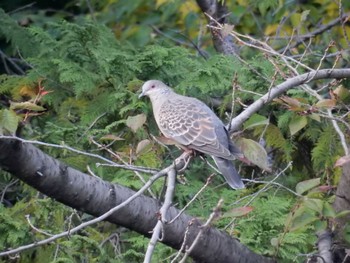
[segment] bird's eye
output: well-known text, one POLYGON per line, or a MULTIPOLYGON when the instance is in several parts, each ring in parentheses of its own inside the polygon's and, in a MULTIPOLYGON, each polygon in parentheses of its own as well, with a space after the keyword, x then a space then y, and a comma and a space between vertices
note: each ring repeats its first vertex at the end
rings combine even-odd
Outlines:
POLYGON ((152 85, 151 87, 152 89, 155 88, 155 85, 152 85))

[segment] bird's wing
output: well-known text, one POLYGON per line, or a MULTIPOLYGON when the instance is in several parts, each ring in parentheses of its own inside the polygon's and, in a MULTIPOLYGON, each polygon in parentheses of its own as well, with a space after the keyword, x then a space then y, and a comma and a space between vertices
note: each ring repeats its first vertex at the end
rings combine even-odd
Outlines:
POLYGON ((187 146, 187 147, 212 156, 233 160, 234 158, 229 149, 228 137, 225 131, 224 125, 206 105, 200 101, 192 98, 181 96, 177 96, 169 99, 159 108, 156 118, 158 125, 162 133, 167 137, 175 141, 179 144, 187 146), (220 138, 217 136, 224 137, 226 138, 220 138))

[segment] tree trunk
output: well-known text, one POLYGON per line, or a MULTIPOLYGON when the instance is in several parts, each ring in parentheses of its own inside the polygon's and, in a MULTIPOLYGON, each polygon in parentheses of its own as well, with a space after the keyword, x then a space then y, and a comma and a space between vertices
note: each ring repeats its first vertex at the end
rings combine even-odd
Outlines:
MULTIPOLYGON (((350 163, 348 163, 343 166, 343 170, 341 178, 339 183, 337 187, 336 196, 333 206, 336 212, 338 213, 345 210, 350 210, 350 163)), ((336 226, 334 238, 336 239, 336 244, 333 249, 334 253, 334 257, 343 260, 346 256, 348 252, 346 252, 350 246, 350 244, 346 241, 344 237, 345 233, 345 227, 349 226, 350 218, 350 214, 335 219, 335 226, 336 226)), ((348 258, 347 261, 341 261, 344 262, 350 262, 350 258, 348 258)))
MULTIPOLYGON (((229 12, 224 2, 225 1, 209 0, 196 0, 198 5, 201 9, 203 13, 208 15, 215 20, 215 21, 207 17, 209 26, 217 27, 217 22, 221 24, 225 24, 227 19, 229 12)), ((233 55, 239 53, 239 48, 235 44, 231 35, 227 34, 221 30, 213 29, 215 28, 210 28, 214 46, 217 52, 227 55, 233 55)))

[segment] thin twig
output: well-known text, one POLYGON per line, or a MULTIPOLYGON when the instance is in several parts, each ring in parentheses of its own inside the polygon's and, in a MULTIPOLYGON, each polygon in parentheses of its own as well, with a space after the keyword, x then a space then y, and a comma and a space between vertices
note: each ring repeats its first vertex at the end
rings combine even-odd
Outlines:
POLYGON ((5 195, 8 189, 9 188, 13 185, 17 183, 19 180, 20 179, 16 179, 7 184, 6 185, 2 191, 1 197, 0 199, 0 203, 3 203, 5 195))
POLYGON ((24 251, 25 250, 46 244, 47 244, 58 239, 75 233, 91 225, 95 224, 104 220, 117 211, 122 208, 129 204, 137 198, 147 190, 156 180, 165 175, 176 166, 173 164, 168 167, 162 170, 158 173, 152 176, 142 188, 133 195, 120 204, 112 208, 105 213, 98 217, 83 223, 67 231, 62 232, 51 237, 43 240, 37 241, 33 243, 15 248, 8 251, 0 252, 0 256, 6 256, 24 251))
POLYGON ((187 239, 189 235, 190 226, 192 225, 193 221, 192 219, 188 224, 186 228, 183 241, 181 247, 176 254, 176 255, 171 262, 171 263, 175 263, 177 259, 178 258, 179 258, 182 252, 183 251, 184 251, 187 241, 187 239))
POLYGON ((211 174, 207 179, 206 183, 203 186, 193 197, 180 211, 171 221, 167 222, 167 224, 171 224, 172 223, 181 216, 181 215, 197 198, 201 193, 205 190, 212 180, 212 179, 215 174, 211 174))
MULTIPOLYGON (((91 138, 92 139, 90 139, 92 143, 105 150, 109 153, 114 157, 124 164, 125 166, 129 166, 130 164, 122 159, 120 156, 110 149, 101 144, 100 144, 91 138)), ((136 170, 133 170, 135 174, 140 180, 144 185, 146 182, 146 181, 142 175, 136 170)), ((156 195, 153 193, 151 189, 147 189, 151 196, 156 199, 156 195)))
POLYGON ((64 144, 61 145, 32 140, 28 140, 13 136, 6 136, 2 135, 1 134, 0 139, 9 139, 21 141, 23 143, 27 143, 31 144, 44 146, 54 148, 63 149, 68 150, 75 153, 94 158, 99 159, 107 163, 108 164, 104 164, 96 163, 97 166, 101 166, 109 164, 110 165, 115 167, 122 168, 134 171, 138 171, 152 174, 156 174, 159 171, 139 166, 129 165, 130 164, 125 165, 119 164, 97 154, 94 154, 79 150, 64 144))
POLYGON ((210 225, 218 216, 221 209, 223 203, 223 199, 220 199, 217 204, 213 211, 204 225, 202 225, 197 235, 192 244, 186 251, 180 263, 184 263, 189 255, 192 251, 199 241, 205 229, 210 226, 210 225))
POLYGON ((158 240, 162 240, 163 237, 160 237, 163 228, 163 224, 168 221, 167 220, 166 215, 172 203, 175 190, 176 176, 175 164, 174 163, 174 168, 168 171, 167 182, 167 188, 164 200, 164 202, 159 212, 159 218, 157 223, 153 230, 153 233, 151 238, 149 242, 147 250, 145 254, 144 263, 150 263, 152 258, 153 252, 155 248, 155 246, 158 241, 158 240))
POLYGON ((48 236, 52 237, 53 235, 43 230, 39 229, 32 224, 30 220, 30 215, 25 215, 25 217, 27 221, 31 228, 37 232, 45 235, 48 236))

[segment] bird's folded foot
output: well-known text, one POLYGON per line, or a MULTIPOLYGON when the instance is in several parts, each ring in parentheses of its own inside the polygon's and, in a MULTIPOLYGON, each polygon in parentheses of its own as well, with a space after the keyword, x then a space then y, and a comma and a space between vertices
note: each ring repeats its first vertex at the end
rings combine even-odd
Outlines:
POLYGON ((184 151, 184 153, 182 155, 175 159, 175 167, 178 173, 181 173, 185 171, 194 155, 192 150, 188 151, 184 151))

